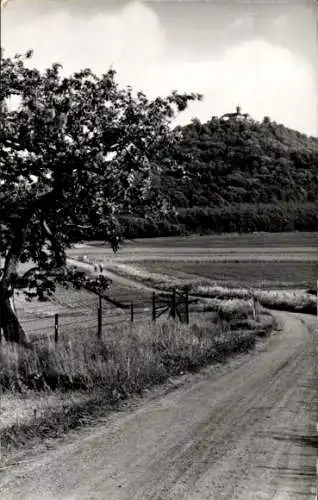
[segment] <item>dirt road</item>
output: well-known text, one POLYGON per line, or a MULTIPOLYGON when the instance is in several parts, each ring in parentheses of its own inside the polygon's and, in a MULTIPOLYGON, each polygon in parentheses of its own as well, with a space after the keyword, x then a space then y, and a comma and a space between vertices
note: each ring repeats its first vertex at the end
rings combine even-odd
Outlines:
POLYGON ((185 377, 183 382, 174 391, 155 398, 148 396, 136 407, 124 412, 114 414, 96 427, 74 433, 46 453, 33 454, 27 462, 0 472, 0 498, 4 500, 71 499, 135 500, 152 499, 222 500, 227 499, 254 500, 274 500, 313 499, 316 485, 316 468, 317 440, 316 436, 317 398, 315 318, 291 313, 275 313, 284 324, 284 328, 253 353, 234 359, 222 367, 211 367, 196 375, 185 377))
MULTIPOLYGON (((128 288, 139 289, 150 292, 159 291, 155 288, 147 285, 143 283, 140 283, 136 280, 132 278, 121 276, 113 272, 108 269, 105 269, 101 272, 97 272, 97 274, 103 274, 107 278, 128 288)), ((94 268, 92 264, 81 262, 75 259, 69 258, 68 257, 67 262, 69 266, 75 266, 84 271, 88 271, 93 272, 94 268)))
POLYGON ((184 248, 169 246, 165 247, 139 246, 136 244, 135 246, 129 245, 122 247, 115 255, 108 246, 95 247, 88 245, 76 246, 68 252, 69 257, 77 258, 88 253, 93 258, 109 263, 152 260, 168 260, 179 261, 196 260, 201 262, 208 261, 265 261, 310 261, 314 263, 318 261, 317 248, 311 247, 256 247, 246 247, 222 248, 212 246, 208 248, 203 248, 199 246, 186 247, 184 248))

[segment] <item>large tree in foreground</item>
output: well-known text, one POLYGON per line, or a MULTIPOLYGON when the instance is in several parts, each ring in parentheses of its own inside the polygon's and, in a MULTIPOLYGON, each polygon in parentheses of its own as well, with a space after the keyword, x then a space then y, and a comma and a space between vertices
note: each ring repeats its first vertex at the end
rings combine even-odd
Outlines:
POLYGON ((96 227, 103 231, 106 239, 116 251, 121 235, 118 219, 122 214, 162 212, 168 209, 166 200, 153 189, 163 167, 169 159, 169 152, 179 138, 170 126, 176 112, 185 109, 189 100, 201 98, 196 94, 179 94, 175 91, 167 97, 150 100, 141 92, 135 95, 130 87, 121 89, 116 82, 113 69, 98 78, 88 68, 65 78, 61 74, 61 65, 55 64, 42 73, 25 62, 33 55, 29 52, 24 56, 16 56, 12 59, 1 56, 1 84, 0 93, 1 121, 0 142, 1 146, 0 169, 0 254, 2 265, 0 272, 0 326, 7 340, 27 344, 26 337, 12 306, 12 297, 16 288, 22 287, 27 295, 44 299, 53 291, 56 282, 82 284, 86 277, 66 268, 66 249, 71 245, 74 229, 96 227), (22 275, 18 271, 19 262, 33 262, 33 266, 22 275), (19 106, 12 106, 12 96, 19 106))

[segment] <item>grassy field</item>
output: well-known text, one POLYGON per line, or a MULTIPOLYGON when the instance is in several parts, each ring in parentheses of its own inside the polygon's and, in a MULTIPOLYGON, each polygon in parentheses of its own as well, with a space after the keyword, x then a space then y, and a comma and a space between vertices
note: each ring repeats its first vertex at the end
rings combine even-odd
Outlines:
MULTIPOLYGON (((55 295, 48 302, 26 301, 22 293, 15 297, 15 306, 22 325, 31 341, 45 340, 54 336, 54 315, 59 313, 59 337, 73 337, 78 338, 89 330, 92 336, 96 337, 98 320, 97 318, 99 301, 96 295, 86 290, 75 290, 71 286, 68 290, 58 285, 55 295)), ((116 283, 105 293, 110 297, 110 301, 102 300, 102 321, 104 330, 115 323, 130 323, 130 312, 129 308, 131 301, 134 301, 135 313, 135 321, 141 320, 142 316, 150 318, 150 312, 151 304, 151 295, 143 290, 139 290, 137 295, 135 290, 116 283), (111 298, 125 305, 125 309, 117 307, 111 302, 111 298)))
MULTIPOLYGON (((227 288, 256 288, 260 290, 275 290, 286 289, 293 290, 304 289, 315 286, 318 269, 317 233, 291 233, 275 234, 259 233, 244 235, 232 234, 228 235, 196 236, 170 238, 146 239, 126 242, 116 255, 109 247, 99 242, 91 242, 77 245, 68 252, 73 257, 81 259, 85 256, 92 262, 103 262, 104 266, 121 275, 131 277, 136 281, 162 289, 167 289, 175 285, 180 286, 188 283, 194 286, 221 286, 227 288), (289 260, 290 254, 293 260, 289 260)), ((16 309, 26 331, 31 337, 36 338, 54 333, 54 313, 60 313, 60 331, 71 336, 82 329, 90 329, 93 336, 97 328, 97 297, 89 291, 59 288, 50 303, 27 302, 21 297, 16 297, 16 309)), ((108 297, 128 307, 133 301, 135 309, 135 320, 149 318, 151 305, 151 292, 114 282, 107 292, 108 297)), ((106 328, 115 322, 129 322, 129 311, 115 307, 111 302, 103 301, 103 322, 106 328)))
POLYGON ((318 262, 318 235, 314 233, 258 233, 240 235, 236 234, 201 236, 144 239, 125 242, 116 254, 113 254, 108 245, 101 242, 91 242, 73 247, 68 254, 75 258, 89 254, 90 257, 98 262, 104 262, 109 263, 151 260, 189 260, 194 259, 202 261, 211 260, 279 261, 290 260, 318 262))
MULTIPOLYGON (((309 247, 318 248, 318 233, 308 232, 293 232, 291 233, 259 233, 243 234, 233 233, 221 235, 210 235, 204 236, 194 235, 183 237, 166 237, 146 239, 148 238, 127 241, 124 245, 128 248, 137 246, 146 248, 150 247, 155 248, 169 247, 178 248, 196 247, 207 248, 213 246, 221 248, 258 247, 264 247, 268 248, 273 247, 309 247)), ((100 247, 101 242, 88 242, 92 247, 100 247)))
MULTIPOLYGON (((270 296, 273 306, 281 300, 282 304, 306 303, 314 308, 314 298, 308 296, 277 294, 278 290, 303 290, 315 286, 315 279, 318 275, 318 261, 312 260, 318 254, 315 247, 318 236, 314 233, 265 234, 198 236, 129 241, 115 254, 106 246, 99 242, 77 245, 69 252, 71 256, 82 260, 85 255, 91 262, 103 262, 104 266, 120 275, 159 289, 166 290, 174 286, 192 285, 192 290, 202 296, 205 292, 207 297, 228 300, 230 287, 233 300, 242 298, 241 292, 246 295, 245 289, 275 290, 270 296), (293 260, 287 260, 293 248, 293 260)), ((52 336, 54 332, 53 313, 60 312, 60 331, 65 336, 78 336, 81 329, 90 329, 92 336, 97 332, 97 297, 86 291, 67 290, 59 288, 51 304, 18 304, 17 309, 27 332, 33 339, 47 332, 52 336)), ((149 319, 151 312, 151 292, 126 286, 114 282, 106 293, 110 298, 121 303, 127 307, 133 301, 135 309, 135 321, 149 319)), ((106 328, 116 322, 129 322, 129 311, 117 308, 109 302, 103 301, 103 323, 106 328)), ((269 305, 269 295, 263 296, 263 304, 269 305)), ((223 307, 223 303, 217 303, 218 307, 223 307)))
POLYGON ((118 271, 130 268, 133 274, 133 268, 140 271, 140 275, 135 273, 136 278, 141 277, 144 270, 144 276, 151 275, 159 277, 163 275, 173 278, 181 282, 214 282, 223 286, 238 287, 256 286, 263 289, 278 288, 305 288, 311 286, 315 281, 315 276, 318 277, 318 263, 305 261, 293 262, 256 262, 245 262, 240 261, 236 262, 203 262, 195 259, 191 261, 177 261, 147 260, 143 262, 137 261, 132 261, 127 265, 123 264, 113 268, 118 271))
MULTIPOLYGON (((231 279, 218 280, 207 278, 205 270, 201 277, 200 273, 202 263, 191 264, 190 269, 196 268, 196 272, 194 276, 190 272, 186 273, 185 264, 178 270, 178 262, 152 262, 149 267, 149 262, 122 264, 114 264, 111 269, 120 276, 133 278, 137 281, 161 290, 170 290, 174 287, 180 288, 186 285, 190 286, 190 295, 197 297, 215 299, 214 305, 210 302, 210 310, 226 309, 233 300, 236 310, 244 306, 244 302, 251 302, 253 296, 259 301, 262 306, 270 308, 316 314, 317 310, 317 297, 307 292, 309 287, 315 289, 317 285, 313 279, 302 282, 291 282, 281 281, 280 275, 270 281, 257 281, 250 276, 246 276, 245 280, 235 281, 231 279)), ((266 268, 270 267, 271 263, 266 263, 266 268)))

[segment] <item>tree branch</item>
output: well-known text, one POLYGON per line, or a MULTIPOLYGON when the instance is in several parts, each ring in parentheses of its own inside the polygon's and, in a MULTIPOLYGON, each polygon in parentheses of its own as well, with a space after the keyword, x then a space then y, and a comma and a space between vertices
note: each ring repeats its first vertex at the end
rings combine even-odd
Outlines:
POLYGON ((2 278, 0 283, 0 287, 4 290, 9 287, 15 274, 16 274, 18 265, 25 240, 26 232, 29 223, 33 215, 36 210, 45 208, 48 204, 54 200, 55 196, 55 191, 53 190, 32 201, 21 216, 20 223, 17 229, 15 229, 11 245, 5 258, 5 263, 2 278))
POLYGON ((80 224, 64 222, 64 225, 68 227, 75 227, 81 229, 91 229, 92 226, 90 225, 80 225, 80 224))
POLYGON ((24 280, 28 278, 37 270, 39 270, 39 267, 37 266, 35 266, 33 267, 25 272, 25 274, 24 272, 20 278, 22 280, 24 280))
POLYGON ((51 241, 53 237, 53 234, 49 228, 48 225, 44 219, 42 221, 42 227, 45 233, 48 237, 51 241))

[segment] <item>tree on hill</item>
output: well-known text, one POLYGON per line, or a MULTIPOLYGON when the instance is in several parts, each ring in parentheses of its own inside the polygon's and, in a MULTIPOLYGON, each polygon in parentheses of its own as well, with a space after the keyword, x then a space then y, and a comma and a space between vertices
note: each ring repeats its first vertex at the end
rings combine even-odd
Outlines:
POLYGON ((0 256, 4 265, 0 270, 0 326, 7 340, 27 344, 27 339, 12 306, 12 296, 17 288, 23 288, 29 297, 37 297, 44 300, 53 292, 56 281, 65 284, 71 282, 76 286, 82 286, 87 279, 84 274, 66 268, 66 249, 72 244, 72 234, 80 228, 88 232, 93 227, 101 232, 116 252, 121 238, 120 215, 135 213, 163 213, 169 209, 169 200, 153 188, 164 165, 173 171, 178 168, 176 161, 168 158, 169 152, 180 138, 180 134, 172 131, 171 122, 177 112, 186 109, 188 101, 202 98, 197 94, 180 94, 173 92, 168 97, 149 100, 141 91, 134 95, 130 87, 121 90, 116 82, 114 70, 110 70, 99 78, 87 68, 68 77, 62 77, 59 64, 54 64, 43 73, 29 66, 26 60, 33 56, 31 51, 24 55, 6 59, 1 52, 1 78, 0 99, 2 127, 0 133, 1 154, 0 161, 0 256), (18 272, 19 263, 32 261, 35 265, 21 276, 18 272), (14 95, 19 104, 14 108, 9 101, 14 95))
POLYGON ((175 200, 176 206, 185 207, 184 200, 188 200, 188 208, 199 206, 212 208, 221 205, 233 205, 239 203, 248 203, 305 202, 314 203, 318 198, 318 138, 310 137, 273 122, 267 117, 260 123, 252 119, 236 120, 236 112, 226 120, 214 117, 205 124, 196 119, 189 124, 178 128, 183 137, 174 154, 185 174, 178 177, 171 175, 168 170, 165 178, 171 177, 166 184, 166 189, 175 200), (176 188, 180 196, 179 204, 175 196, 176 188))

